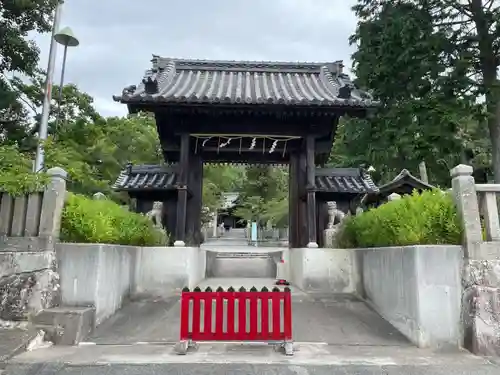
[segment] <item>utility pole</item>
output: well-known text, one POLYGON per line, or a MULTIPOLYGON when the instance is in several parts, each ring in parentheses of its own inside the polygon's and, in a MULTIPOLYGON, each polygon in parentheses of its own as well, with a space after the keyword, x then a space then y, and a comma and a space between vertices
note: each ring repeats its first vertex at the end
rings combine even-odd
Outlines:
POLYGON ((52 94, 51 92, 54 72, 55 62, 57 51, 57 44, 54 37, 58 30, 64 1, 60 0, 57 5, 54 14, 49 54, 47 71, 46 76, 41 120, 40 122, 38 136, 38 142, 35 162, 34 165, 34 172, 37 173, 43 169, 44 165, 44 153, 43 142, 47 139, 48 125, 52 94))

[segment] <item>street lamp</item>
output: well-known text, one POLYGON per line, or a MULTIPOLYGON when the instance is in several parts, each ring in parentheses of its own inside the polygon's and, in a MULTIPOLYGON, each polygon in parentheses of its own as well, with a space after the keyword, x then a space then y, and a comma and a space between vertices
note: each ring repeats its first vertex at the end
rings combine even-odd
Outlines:
POLYGON ((63 1, 59 1, 56 6, 54 13, 51 39, 47 70, 44 87, 44 97, 42 107, 42 113, 38 131, 38 141, 36 155, 34 165, 34 172, 36 173, 41 171, 44 165, 44 150, 43 143, 47 137, 48 120, 49 116, 51 99, 52 77, 54 72, 54 68, 56 55, 56 48, 57 46, 54 39, 55 34, 59 27, 59 21, 61 17, 63 1))
POLYGON ((63 88, 65 71, 67 56, 67 51, 68 47, 75 47, 79 45, 79 41, 74 35, 72 31, 69 27, 65 27, 54 35, 54 40, 58 43, 64 46, 63 60, 62 65, 61 76, 59 88, 58 109, 56 120, 56 124, 55 129, 57 129, 60 117, 62 98, 62 92, 63 88))

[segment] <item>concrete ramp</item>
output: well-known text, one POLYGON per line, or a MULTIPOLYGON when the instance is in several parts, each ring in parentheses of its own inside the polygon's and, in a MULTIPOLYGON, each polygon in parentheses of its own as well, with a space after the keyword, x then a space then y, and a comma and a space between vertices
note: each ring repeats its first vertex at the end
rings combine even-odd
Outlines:
MULTIPOLYGON (((328 345, 412 347, 411 343, 386 321, 373 311, 363 302, 350 295, 314 295, 308 294, 292 286, 293 322, 293 337, 295 342, 313 342, 328 345)), ((99 326, 91 337, 87 341, 99 344, 171 343, 175 343, 179 339, 180 313, 179 296, 173 296, 165 299, 146 298, 132 301, 125 306, 112 317, 99 326)), ((231 286, 238 288, 242 286, 249 290, 253 285, 260 290, 263 286, 271 288, 275 285, 273 279, 252 278, 242 279, 219 278, 205 280, 199 285, 203 290, 209 285, 213 290, 220 286, 226 290, 231 286)))

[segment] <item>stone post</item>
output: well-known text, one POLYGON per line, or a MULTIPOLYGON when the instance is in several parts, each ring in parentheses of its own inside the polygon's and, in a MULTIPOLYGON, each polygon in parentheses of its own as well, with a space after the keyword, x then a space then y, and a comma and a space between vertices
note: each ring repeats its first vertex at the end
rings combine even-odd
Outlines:
POLYGON ((500 356, 500 252, 499 248, 500 242, 483 242, 479 205, 475 181, 472 175, 473 167, 465 165, 459 165, 451 170, 452 184, 452 189, 458 210, 461 214, 464 230, 464 237, 463 242, 465 253, 465 258, 462 281, 463 287, 463 309, 462 313, 464 334, 464 346, 475 354, 491 356, 500 356))
POLYGON ((61 218, 64 205, 66 190, 66 184, 67 172, 61 168, 55 167, 48 170, 47 173, 50 177, 50 181, 44 192, 41 213, 39 233, 39 237, 46 237, 52 239, 58 239, 60 232, 61 218))
POLYGON ((482 231, 480 219, 479 207, 474 177, 472 176, 473 168, 467 165, 459 165, 449 171, 452 178, 452 190, 457 207, 462 219, 464 230, 464 234, 463 243, 466 257, 472 259, 484 259, 481 253, 482 231))

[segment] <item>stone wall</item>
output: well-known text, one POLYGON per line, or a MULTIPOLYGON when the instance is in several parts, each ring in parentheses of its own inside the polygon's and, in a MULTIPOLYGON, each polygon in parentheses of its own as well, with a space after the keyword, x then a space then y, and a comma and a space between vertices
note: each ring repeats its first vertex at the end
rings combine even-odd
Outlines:
POLYGON ((464 236, 465 264, 462 281, 464 292, 463 299, 464 343, 467 348, 476 354, 500 356, 500 225, 497 201, 500 190, 500 184, 476 184, 472 175, 473 168, 466 165, 459 165, 451 170, 452 184, 452 190, 464 224, 464 236), (485 237, 483 239, 483 225, 485 237))
POLYGON ((0 193, 0 319, 9 321, 14 320, 25 320, 31 315, 58 302, 58 287, 59 283, 56 265, 55 246, 59 236, 60 224, 66 189, 66 172, 59 168, 53 168, 48 171, 51 180, 43 192, 13 197, 6 193, 0 193))

